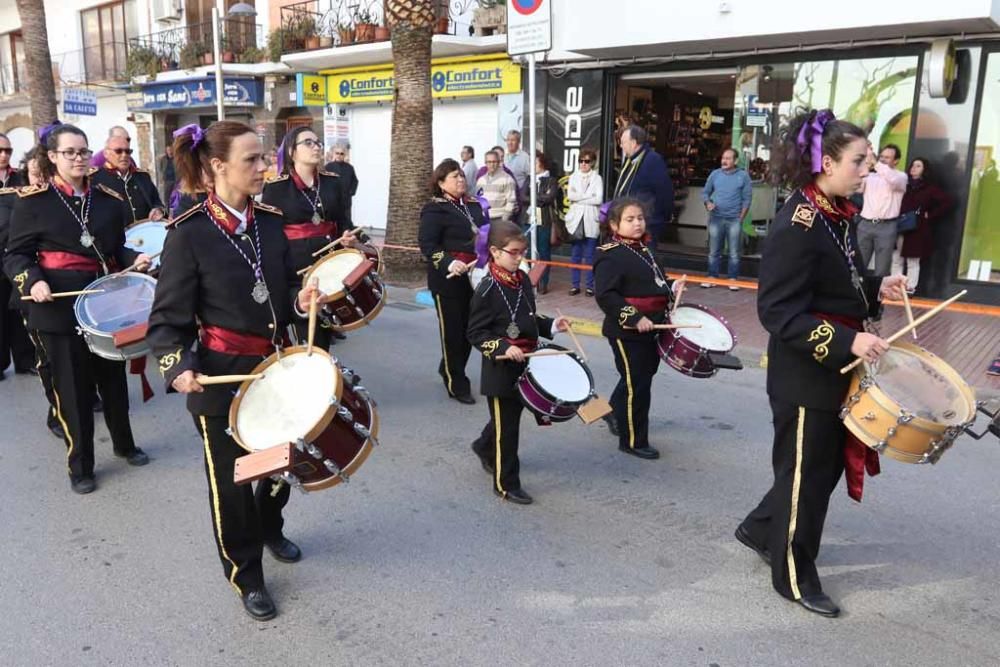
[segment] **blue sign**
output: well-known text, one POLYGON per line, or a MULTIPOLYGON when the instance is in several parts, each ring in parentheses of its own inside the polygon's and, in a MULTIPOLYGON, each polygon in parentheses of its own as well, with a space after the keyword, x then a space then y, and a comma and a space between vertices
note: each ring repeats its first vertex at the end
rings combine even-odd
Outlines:
MULTIPOLYGON (((128 109, 138 111, 151 111, 167 109, 180 109, 206 107, 215 107, 217 101, 214 77, 168 83, 158 83, 143 85, 141 89, 141 101, 138 95, 128 101, 128 109)), ((252 107, 261 106, 263 102, 263 84, 259 79, 249 78, 227 78, 223 82, 223 105, 227 107, 252 107)))
POLYGON ((65 88, 63 91, 63 97, 64 113, 68 115, 71 114, 93 116, 97 116, 97 99, 96 94, 83 89, 75 88, 65 88))

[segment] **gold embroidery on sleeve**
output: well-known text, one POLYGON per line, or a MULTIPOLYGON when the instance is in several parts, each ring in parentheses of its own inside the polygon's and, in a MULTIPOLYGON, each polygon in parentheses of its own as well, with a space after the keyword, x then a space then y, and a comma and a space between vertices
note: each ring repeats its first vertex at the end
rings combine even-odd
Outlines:
POLYGON ((440 268, 439 266, 444 257, 445 253, 443 251, 439 251, 434 253, 431 258, 433 266, 436 270, 440 268))
POLYGON ((818 341, 814 349, 813 355, 816 360, 821 363, 825 360, 829 353, 829 344, 834 336, 835 330, 831 324, 824 319, 821 324, 814 329, 809 335, 808 342, 818 341))
POLYGON ((18 274, 13 277, 13 281, 16 285, 20 294, 24 295, 24 286, 28 275, 28 271, 26 270, 18 274))
POLYGON ((624 327, 629 317, 636 315, 638 312, 636 308, 632 305, 628 305, 621 308, 619 316, 619 326, 624 327))
POLYGON ((178 348, 175 352, 169 353, 160 358, 159 363, 159 368, 161 375, 165 375, 171 368, 181 361, 182 355, 182 348, 178 348))
POLYGON ((483 354, 487 357, 491 357, 495 354, 498 349, 500 345, 500 339, 495 339, 483 342, 480 346, 483 354))

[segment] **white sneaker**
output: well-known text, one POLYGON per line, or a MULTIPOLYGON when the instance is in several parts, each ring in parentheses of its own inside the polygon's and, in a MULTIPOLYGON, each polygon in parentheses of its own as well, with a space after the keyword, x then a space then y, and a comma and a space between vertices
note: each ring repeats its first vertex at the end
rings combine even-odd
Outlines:
POLYGON ((714 286, 710 283, 703 282, 699 284, 701 288, 710 288, 714 286))
POLYGON ((730 291, 739 291, 740 289, 740 287, 736 285, 730 285, 729 288, 730 291))

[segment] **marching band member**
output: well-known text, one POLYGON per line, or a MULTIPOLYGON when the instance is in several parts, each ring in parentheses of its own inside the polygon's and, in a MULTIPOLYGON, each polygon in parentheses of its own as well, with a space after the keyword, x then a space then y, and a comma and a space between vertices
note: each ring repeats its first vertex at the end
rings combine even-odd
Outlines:
POLYGON ((193 124, 179 130, 173 147, 179 176, 188 183, 203 183, 203 172, 211 175, 214 185, 206 201, 175 219, 167 235, 147 338, 169 390, 187 394, 187 405, 203 443, 215 539, 226 578, 240 595, 247 613, 259 621, 274 618, 277 610, 265 586, 261 560, 263 545, 282 562, 295 562, 302 556, 299 548, 283 536, 282 510, 289 496, 288 484, 262 480, 254 492, 251 487, 234 485, 234 460, 245 452, 228 433, 228 414, 235 387, 228 385, 201 386, 195 373, 214 375, 247 374, 265 358, 285 344, 283 333, 296 308, 300 317, 318 291, 313 285, 300 290, 279 210, 252 200, 262 189, 266 167, 260 140, 249 125, 221 120, 204 130, 193 124))
POLYGON ((116 134, 108 138, 103 152, 104 164, 99 168, 95 168, 90 175, 94 184, 101 184, 111 188, 120 194, 126 203, 129 216, 126 226, 142 220, 160 220, 164 218, 166 210, 161 200, 159 192, 149 173, 136 167, 131 157, 133 150, 125 137, 116 134))
POLYGON ((648 434, 652 380, 659 366, 655 325, 664 323, 676 289, 680 288, 680 281, 668 281, 648 248, 644 205, 639 199, 627 197, 615 201, 609 212, 609 225, 612 233, 611 242, 601 245, 593 266, 597 302, 605 315, 602 330, 603 335, 608 338, 620 378, 610 398, 613 412, 607 420, 612 433, 618 436, 621 451, 643 459, 658 459, 659 451, 649 445, 648 434))
POLYGON ((434 298, 439 322, 442 350, 442 357, 438 371, 444 382, 449 396, 461 403, 470 405, 475 403, 465 369, 471 349, 467 336, 471 300, 473 293, 471 283, 466 275, 473 267, 477 258, 475 244, 480 228, 485 222, 480 204, 474 198, 467 196, 467 186, 462 168, 454 159, 446 159, 435 168, 431 183, 433 198, 422 208, 418 237, 421 253, 428 263, 427 272, 428 287, 434 298))
POLYGON ((77 334, 73 298, 53 298, 53 293, 82 290, 100 276, 135 263, 137 270, 145 271, 150 265, 149 257, 125 248, 123 198, 113 189, 89 181, 87 161, 91 155, 85 134, 73 125, 52 125, 39 135, 44 149, 37 158, 48 183, 21 188, 13 211, 5 268, 20 295, 30 295, 29 328, 37 331, 43 354, 49 361, 53 380, 56 412, 65 434, 71 488, 79 494, 91 493, 96 487, 94 476, 94 432, 93 409, 95 383, 104 402, 104 414, 115 454, 133 465, 145 465, 149 458, 134 443, 128 412, 128 392, 124 362, 104 359, 90 352, 83 338, 77 334))
POLYGON ((840 608, 824 593, 815 566, 830 497, 847 465, 849 493, 859 501, 864 469, 877 473, 877 455, 858 441, 846 442, 847 431, 838 415, 851 378, 838 370, 857 356, 873 363, 890 347, 884 339, 863 331, 862 321, 878 312, 880 298, 901 298, 905 283, 903 275, 881 279, 870 276, 860 258, 853 221, 856 209, 846 198, 858 190, 868 169, 866 135, 859 127, 837 120, 829 110, 804 112, 793 118, 781 134, 782 148, 770 165, 777 177, 797 188, 774 219, 760 266, 758 316, 769 333, 767 384, 774 424, 773 459, 774 485, 736 530, 736 538, 770 564, 773 587, 783 596, 822 616, 837 617, 840 608))
POLYGON ((477 286, 471 303, 468 334, 468 340, 482 352, 481 393, 488 401, 490 420, 472 446, 484 469, 492 474, 494 493, 515 504, 533 503, 532 497, 521 488, 518 453, 520 416, 524 408, 516 384, 525 369, 527 360, 524 355, 536 349, 540 335, 551 339, 556 331, 564 331, 569 327, 565 318, 554 319, 537 314, 534 295, 528 275, 518 268, 528 245, 520 226, 507 221, 492 221, 487 242, 490 254, 489 273, 477 286))

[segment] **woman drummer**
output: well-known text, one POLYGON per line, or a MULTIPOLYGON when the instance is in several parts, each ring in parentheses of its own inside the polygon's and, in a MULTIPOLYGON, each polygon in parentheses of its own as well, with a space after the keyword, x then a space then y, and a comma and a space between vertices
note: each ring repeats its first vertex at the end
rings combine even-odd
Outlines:
POLYGON ((659 451, 649 445, 648 432, 652 380, 659 364, 654 325, 665 323, 667 311, 673 300, 673 281, 667 280, 648 248, 644 204, 635 198, 623 198, 615 201, 609 212, 610 242, 599 247, 593 266, 597 301, 605 315, 601 333, 609 339, 620 378, 610 398, 613 411, 608 420, 610 430, 619 437, 619 450, 646 460, 659 458, 659 451))
POLYGON ((282 509, 288 500, 288 485, 263 480, 253 493, 249 486, 236 486, 233 480, 235 458, 245 453, 227 432, 229 411, 234 385, 201 386, 195 375, 243 375, 284 345, 283 334, 295 311, 301 318, 317 288, 301 288, 282 227, 281 211, 252 200, 262 187, 266 168, 261 144, 253 129, 239 122, 220 121, 203 130, 191 124, 173 142, 178 174, 188 183, 204 182, 207 173, 214 185, 205 202, 175 219, 167 236, 147 337, 169 389, 187 394, 187 404, 203 442, 215 538, 225 575, 241 597, 246 611, 258 621, 273 618, 277 611, 264 583, 261 559, 264 544, 279 561, 294 562, 302 556, 298 547, 282 535, 282 509))
POLYGON ((442 378, 449 396, 463 404, 475 404, 465 369, 471 350, 467 335, 470 307, 473 290, 467 275, 476 264, 476 241, 479 229, 485 222, 481 206, 477 200, 467 195, 467 186, 463 170, 456 160, 446 159, 435 168, 431 181, 432 198, 422 209, 418 237, 420 251, 428 263, 427 272, 428 287, 434 298, 439 321, 442 351, 438 372, 442 378))
POLYGON ((88 161, 92 155, 84 132, 72 125, 53 124, 39 133, 44 150, 38 152, 37 159, 46 183, 20 188, 11 218, 10 233, 4 267, 21 296, 30 296, 28 316, 29 329, 37 331, 44 357, 48 359, 52 376, 56 416, 62 427, 68 451, 67 457, 71 489, 83 495, 96 489, 94 473, 94 385, 103 397, 105 421, 110 434, 114 453, 136 467, 148 463, 147 455, 135 445, 129 418, 128 390, 124 362, 104 359, 90 352, 83 338, 78 333, 73 298, 52 296, 56 293, 81 291, 99 277, 134 264, 135 269, 145 271, 150 265, 149 257, 125 248, 123 197, 107 186, 91 184, 88 178, 88 161))
MULTIPOLYGON (((339 175, 320 169, 323 158, 323 146, 314 131, 307 127, 298 127, 289 132, 278 149, 278 175, 265 183, 261 201, 282 211, 284 219, 284 233, 289 242, 292 259, 297 270, 305 269, 318 260, 314 253, 340 237, 342 247, 354 246, 357 242, 367 242, 367 235, 361 230, 356 230, 346 214, 344 185, 339 175)), ((329 321, 325 321, 315 334, 315 344, 326 351, 333 339, 343 339, 343 335, 331 329, 329 321)), ((303 323, 295 326, 300 340, 307 338, 303 323)))
POLYGON ((781 149, 770 164, 777 180, 796 189, 774 219, 761 263, 757 304, 760 320, 769 333, 767 383, 774 427, 772 462, 775 481, 763 499, 736 529, 736 538, 771 564, 772 584, 781 595, 818 614, 831 617, 839 615, 839 607, 824 593, 815 567, 829 499, 848 463, 848 492, 859 501, 864 469, 878 470, 874 452, 858 442, 846 443, 846 430, 838 415, 851 377, 838 371, 857 356, 874 363, 889 347, 888 343, 877 335, 863 331, 863 321, 879 312, 879 298, 902 298, 905 276, 878 278, 868 275, 857 249, 853 220, 856 209, 846 198, 858 191, 867 172, 868 146, 865 133, 853 124, 835 119, 831 111, 805 111, 793 117, 781 135, 781 149))

